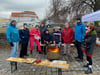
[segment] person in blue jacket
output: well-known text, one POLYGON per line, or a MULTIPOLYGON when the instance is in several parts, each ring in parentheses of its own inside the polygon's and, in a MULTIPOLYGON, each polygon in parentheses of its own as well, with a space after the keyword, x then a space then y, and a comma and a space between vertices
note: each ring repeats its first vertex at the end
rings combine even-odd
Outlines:
POLYGON ((7 29, 6 33, 7 39, 10 44, 12 49, 11 52, 10 57, 18 57, 17 53, 18 51, 18 44, 20 40, 18 28, 16 26, 16 21, 14 20, 12 20, 7 29))
POLYGON ((74 58, 77 59, 79 61, 83 61, 83 52, 81 50, 81 43, 83 39, 84 41, 86 30, 86 29, 85 25, 81 22, 81 18, 77 18, 77 23, 75 27, 75 43, 77 50, 78 56, 74 58))
POLYGON ((20 30, 19 29, 19 33, 21 40, 20 42, 21 44, 20 57, 23 58, 25 57, 23 56, 28 56, 27 51, 28 44, 29 38, 29 29, 27 27, 27 23, 24 23, 23 26, 24 28, 20 30))

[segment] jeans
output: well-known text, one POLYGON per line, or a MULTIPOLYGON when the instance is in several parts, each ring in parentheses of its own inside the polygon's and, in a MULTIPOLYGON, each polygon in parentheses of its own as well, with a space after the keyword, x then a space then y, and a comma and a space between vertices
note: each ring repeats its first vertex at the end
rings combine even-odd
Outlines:
POLYGON ((18 57, 18 53, 17 55, 18 51, 18 42, 13 42, 13 44, 14 46, 10 48, 12 48, 11 52, 10 57, 18 57))

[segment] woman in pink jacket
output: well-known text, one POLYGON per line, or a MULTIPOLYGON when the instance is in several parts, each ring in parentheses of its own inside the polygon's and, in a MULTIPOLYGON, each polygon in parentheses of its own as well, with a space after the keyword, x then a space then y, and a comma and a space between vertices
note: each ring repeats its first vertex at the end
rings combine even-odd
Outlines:
POLYGON ((39 26, 37 24, 36 27, 31 30, 29 34, 30 34, 30 54, 32 54, 33 46, 34 42, 37 44, 39 53, 43 52, 42 51, 41 49, 39 40, 41 35, 40 33, 39 26))

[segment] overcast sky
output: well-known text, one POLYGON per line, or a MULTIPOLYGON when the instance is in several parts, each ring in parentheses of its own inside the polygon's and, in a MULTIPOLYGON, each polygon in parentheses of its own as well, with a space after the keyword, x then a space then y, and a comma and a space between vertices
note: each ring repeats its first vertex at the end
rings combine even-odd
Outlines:
POLYGON ((48 9, 50 1, 49 3, 49 0, 0 0, 0 18, 9 18, 11 14, 11 12, 15 12, 26 11, 32 11, 36 12, 36 14, 40 17, 38 18, 43 19, 46 14, 46 10, 48 9))

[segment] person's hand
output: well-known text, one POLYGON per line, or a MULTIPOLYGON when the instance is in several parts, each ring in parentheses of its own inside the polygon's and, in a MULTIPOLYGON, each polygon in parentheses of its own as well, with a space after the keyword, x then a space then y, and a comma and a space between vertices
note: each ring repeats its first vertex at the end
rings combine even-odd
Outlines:
POLYGON ((61 44, 61 42, 58 43, 61 44))
POLYGON ((11 42, 10 44, 12 48, 14 46, 15 45, 11 42))
POLYGON ((88 31, 87 29, 86 33, 90 32, 88 31))
POLYGON ((48 43, 51 44, 53 42, 51 41, 48 43))
POLYGON ((21 37, 24 38, 24 37, 25 36, 21 37))
POLYGON ((41 36, 40 39, 41 41, 41 36))
POLYGON ((55 41, 52 42, 55 44, 55 41))
POLYGON ((61 44, 59 42, 58 46, 60 49, 61 44))

